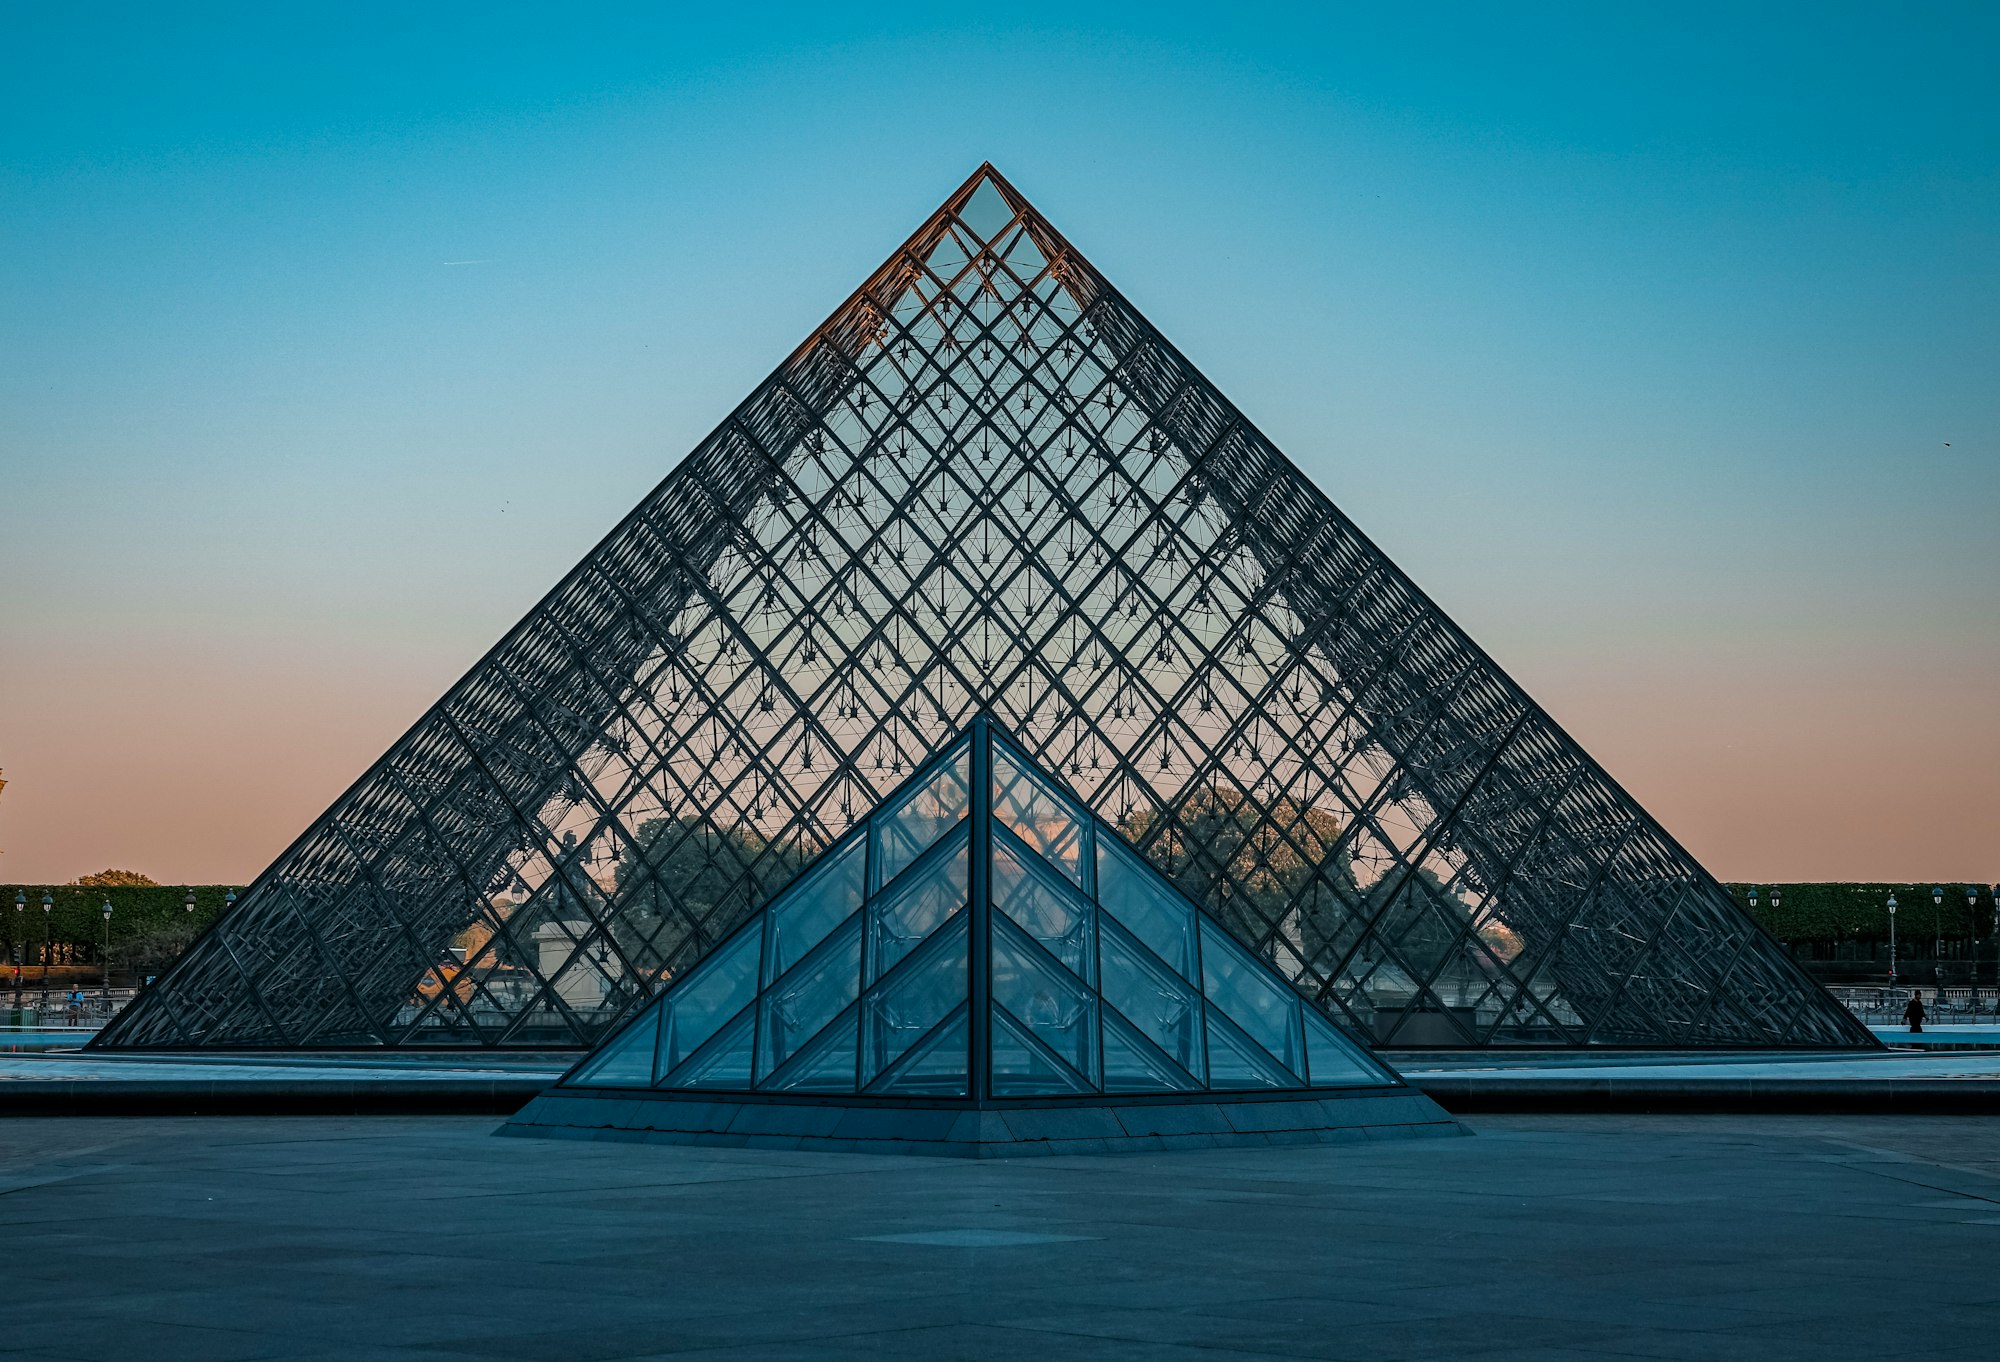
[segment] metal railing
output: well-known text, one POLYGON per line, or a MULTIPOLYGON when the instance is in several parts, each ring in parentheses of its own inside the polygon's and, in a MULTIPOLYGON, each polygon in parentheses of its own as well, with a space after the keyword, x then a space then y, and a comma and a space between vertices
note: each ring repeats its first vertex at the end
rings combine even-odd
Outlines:
POLYGON ((68 1028, 95 1030, 103 1025, 135 996, 138 990, 130 987, 98 988, 28 988, 0 989, 0 1027, 41 1029, 68 1028))
POLYGON ((2000 1025, 2000 986, 1937 986, 1925 985, 1910 987, 1863 986, 1835 986, 1829 990, 1857 1017, 1869 1025, 1895 1025, 1903 1023, 1905 1006, 1913 995, 1924 1000, 1926 1026, 2000 1025))

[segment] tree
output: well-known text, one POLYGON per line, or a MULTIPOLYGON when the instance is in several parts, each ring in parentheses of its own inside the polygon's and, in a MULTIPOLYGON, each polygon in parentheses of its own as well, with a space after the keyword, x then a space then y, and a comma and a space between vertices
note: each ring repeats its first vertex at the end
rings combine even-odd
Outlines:
POLYGON ((588 876, 573 833, 565 835, 562 854, 557 860, 555 873, 524 902, 501 913, 505 926, 496 952, 499 962, 541 969, 541 947, 534 941, 536 932, 551 922, 571 924, 566 930, 579 936, 586 932, 589 919, 604 917, 604 891, 588 876))
POLYGON ((180 956, 198 933, 198 929, 193 923, 171 923, 165 926, 114 942, 111 951, 111 961, 116 971, 145 976, 160 974, 180 956))
POLYGON ((74 886, 90 888, 133 887, 154 887, 158 882, 142 873, 123 869, 108 868, 102 871, 82 876, 71 882, 74 886))
POLYGON ((1239 791, 1205 787, 1188 790, 1171 810, 1143 812, 1127 819, 1121 829, 1182 892, 1227 924, 1242 940, 1261 940, 1295 912, 1300 947, 1309 961, 1349 922, 1353 904, 1360 898, 1350 861, 1338 852, 1343 825, 1334 813, 1283 797, 1267 802, 1239 791), (1154 825, 1164 815, 1167 821, 1155 837, 1154 825))
POLYGON ((1430 867, 1418 866, 1407 875, 1394 870, 1368 889, 1362 911, 1376 922, 1375 939, 1384 943, 1416 982, 1426 980, 1452 955, 1471 916, 1471 910, 1430 867))
POLYGON ((753 828, 727 827, 695 818, 656 818, 641 822, 614 870, 614 893, 624 906, 612 926, 620 947, 642 968, 684 967, 676 958, 682 946, 698 930, 709 946, 720 940, 796 876, 805 858, 797 847, 765 838, 753 828))
POLYGON ((1152 811, 1128 818, 1122 829, 1180 889, 1248 942, 1278 937, 1293 942, 1310 971, 1323 975, 1351 950, 1372 921, 1376 943, 1387 942, 1413 978, 1426 978, 1453 954, 1472 909, 1434 871, 1421 865, 1408 875, 1394 869, 1363 891, 1341 842, 1343 824, 1334 813, 1283 797, 1267 802, 1239 792, 1205 788, 1189 791, 1171 811, 1171 819, 1149 846, 1145 841, 1162 815, 1152 811))

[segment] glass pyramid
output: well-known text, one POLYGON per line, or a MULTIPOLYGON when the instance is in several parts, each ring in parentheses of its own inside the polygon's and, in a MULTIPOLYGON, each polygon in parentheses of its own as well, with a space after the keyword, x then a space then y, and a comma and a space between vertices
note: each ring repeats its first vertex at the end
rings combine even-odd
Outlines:
POLYGON ((559 1086, 687 1093, 909 1097, 973 1101, 1394 1087, 1399 1081, 1151 866, 1110 827, 982 717, 834 845, 804 874, 562 1080, 559 1086))
MULTIPOLYGON (((1873 1037, 1738 908, 1726 891, 1345 516, 1015 188, 987 165, 969 179, 534 609, 251 884, 238 905, 93 1041, 95 1047, 589 1047, 694 968, 976 714, 990 713, 1173 884, 1351 1033, 1388 1046, 1874 1047, 1873 1037)), ((1121 948, 1092 938, 1095 970, 1121 948)), ((1205 1037, 1205 1063, 1236 1053, 1205 1037)))

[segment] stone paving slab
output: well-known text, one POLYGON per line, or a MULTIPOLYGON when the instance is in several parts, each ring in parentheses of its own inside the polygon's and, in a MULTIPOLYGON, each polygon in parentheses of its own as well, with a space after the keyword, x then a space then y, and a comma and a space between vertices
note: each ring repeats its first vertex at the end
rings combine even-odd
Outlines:
POLYGON ((1984 1356, 2000 1313, 2000 1123, 1988 1118, 1474 1117, 1472 1139, 980 1162, 493 1138, 492 1118, 25 1119, 0 1123, 0 1230, 10 1248, 10 1309, 0 1329, 0 1356, 86 1362, 166 1359, 625 1362, 647 1359, 1335 1359, 1436 1362, 1446 1359, 1680 1358, 1751 1362, 1903 1355, 1920 1324, 1923 1351, 1984 1356))

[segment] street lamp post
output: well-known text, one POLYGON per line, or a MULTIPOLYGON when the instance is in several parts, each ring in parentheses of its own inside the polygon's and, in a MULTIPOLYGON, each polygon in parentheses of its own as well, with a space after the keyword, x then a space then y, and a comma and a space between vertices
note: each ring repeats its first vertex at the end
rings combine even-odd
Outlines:
POLYGON ((1979 1013, 1978 946, 1976 914, 1977 886, 1968 884, 1964 888, 1968 909, 1969 954, 1968 975, 1971 996, 1970 1005, 1971 1014, 1975 1019, 1979 1013))
POLYGON ((1939 990, 1936 1001, 1942 1003, 1941 991, 1944 979, 1943 963, 1944 959, 1944 943, 1942 935, 1942 922, 1941 909, 1943 894, 1942 886, 1934 886, 1933 891, 1934 914, 1935 954, 1934 978, 1939 990))
POLYGON ((19 977, 19 965, 25 962, 25 950, 21 939, 22 933, 23 914, 27 903, 26 891, 18 889, 14 902, 15 916, 9 942, 8 964, 15 966, 14 983, 16 996, 15 1002, 18 1007, 19 977), (17 952, 21 958, 16 960, 17 952))
POLYGON ((1897 985, 1896 917, 1898 907, 1897 901, 1892 891, 1886 904, 1889 917, 1889 987, 1893 990, 1897 985))
POLYGON ((41 904, 45 917, 44 949, 42 953, 42 989, 45 996, 48 977, 49 961, 51 950, 51 919, 53 904, 52 894, 46 891, 42 897, 41 904))
POLYGON ((1993 904, 1993 937, 1996 957, 1995 970, 1996 998, 1995 1003, 1996 1021, 2000 1021, 2000 884, 1995 884, 1992 888, 1991 900, 1993 904))
POLYGON ((103 992, 108 1004, 109 974, 109 928, 113 913, 113 905, 107 899, 102 906, 102 914, 104 925, 102 966, 103 992))

